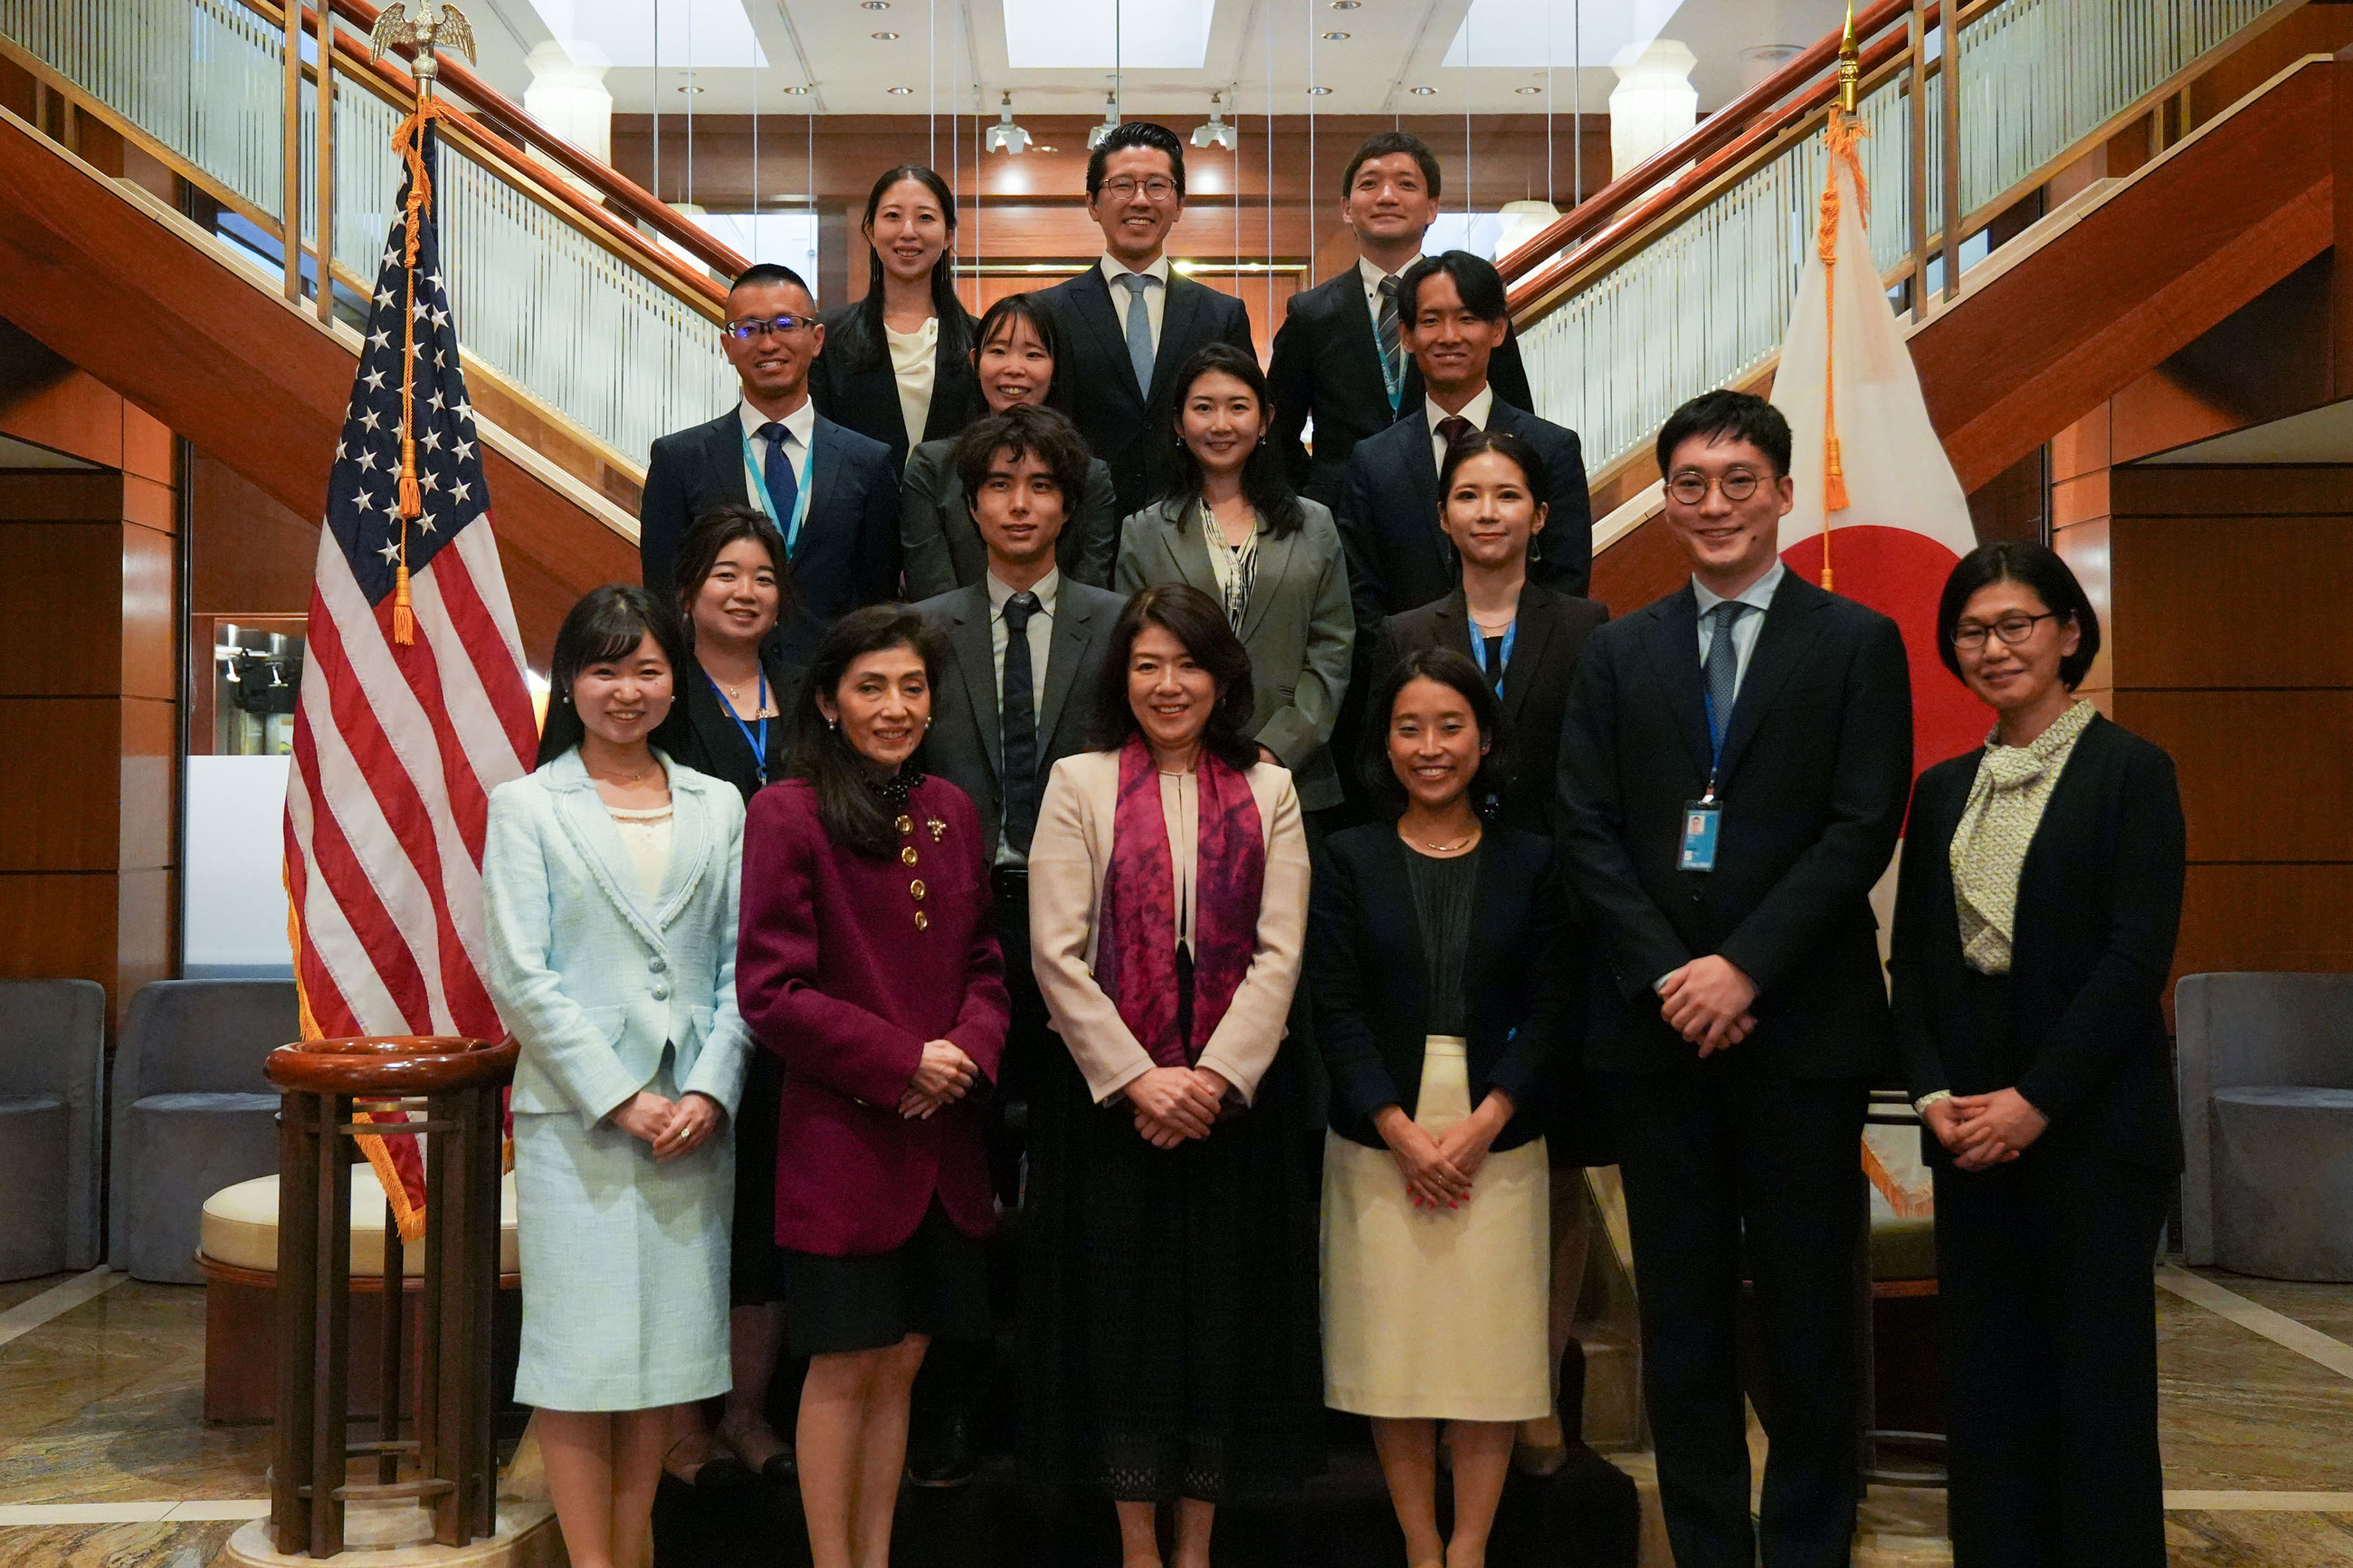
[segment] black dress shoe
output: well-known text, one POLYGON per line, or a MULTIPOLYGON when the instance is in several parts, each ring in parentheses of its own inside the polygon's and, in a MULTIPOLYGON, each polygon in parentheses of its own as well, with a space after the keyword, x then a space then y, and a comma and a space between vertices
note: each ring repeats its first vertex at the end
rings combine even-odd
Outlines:
POLYGON ((974 1479, 978 1461, 968 1419, 962 1414, 918 1414, 912 1426, 906 1476, 913 1486, 934 1489, 951 1489, 965 1486, 974 1479))

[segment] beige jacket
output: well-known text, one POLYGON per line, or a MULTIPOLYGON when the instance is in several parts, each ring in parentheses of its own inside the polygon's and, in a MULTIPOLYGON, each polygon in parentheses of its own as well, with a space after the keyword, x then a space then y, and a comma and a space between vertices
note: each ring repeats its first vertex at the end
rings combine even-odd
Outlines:
MULTIPOLYGON (((1033 969, 1055 1028, 1079 1067, 1097 1103, 1107 1102, 1155 1064, 1093 977, 1098 906, 1108 865, 1118 786, 1119 753, 1092 751, 1063 758, 1051 770, 1029 858, 1033 969)), ((1246 774, 1268 833, 1264 889, 1255 953, 1228 1010, 1204 1047, 1198 1064, 1220 1074, 1249 1101, 1277 1052, 1300 973, 1309 900, 1310 867, 1301 807, 1288 771, 1261 761, 1246 774)), ((1171 832, 1179 881, 1189 881, 1197 853, 1193 833, 1171 832)))

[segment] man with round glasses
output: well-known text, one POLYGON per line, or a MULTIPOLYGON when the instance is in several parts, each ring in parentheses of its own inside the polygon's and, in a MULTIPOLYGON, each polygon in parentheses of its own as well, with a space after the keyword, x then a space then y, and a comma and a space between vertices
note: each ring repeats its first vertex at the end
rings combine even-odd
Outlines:
POLYGON ((1607 959, 1586 1047, 1617 1135, 1641 1297, 1645 1382, 1667 1527, 1679 1564, 1751 1563, 1761 1531, 1767 1562, 1803 1568, 1847 1564, 1856 1520, 1856 1255, 1865 1212, 1858 1154, 1870 1085, 1892 1068, 1894 1037, 1869 895, 1892 855, 1909 795, 1912 731, 1907 657, 1894 620, 1787 572, 1778 555, 1780 521, 1793 507, 1788 424, 1764 398, 1720 390, 1692 401, 1665 423, 1656 449, 1666 480, 1664 526, 1691 563, 1691 580, 1670 595, 1591 633, 1560 734, 1558 833, 1565 870, 1607 959), (1759 1515, 1754 1521, 1737 1331, 1743 1280, 1751 1281, 1771 1440, 1759 1515))
POLYGON ((639 515, 641 580, 666 604, 672 592, 672 563, 678 542, 691 520, 719 504, 750 505, 766 513, 786 539, 797 611, 776 632, 778 652, 788 661, 805 663, 825 628, 843 612, 893 597, 901 574, 896 468, 887 446, 824 418, 808 398, 809 369, 825 340, 811 292, 798 274, 776 264, 747 268, 729 291, 719 346, 740 379, 737 406, 711 421, 658 438, 653 444, 639 515))
POLYGON ((1105 237, 1100 264, 1035 296, 1055 316, 1071 348, 1074 420, 1094 453, 1111 468, 1118 514, 1123 519, 1145 507, 1171 479, 1174 458, 1171 381, 1197 349, 1219 341, 1256 354, 1244 302, 1174 271, 1164 249, 1169 233, 1183 214, 1185 189, 1183 145, 1173 132, 1150 121, 1130 121, 1113 128, 1090 155, 1087 172, 1088 210, 1105 237))

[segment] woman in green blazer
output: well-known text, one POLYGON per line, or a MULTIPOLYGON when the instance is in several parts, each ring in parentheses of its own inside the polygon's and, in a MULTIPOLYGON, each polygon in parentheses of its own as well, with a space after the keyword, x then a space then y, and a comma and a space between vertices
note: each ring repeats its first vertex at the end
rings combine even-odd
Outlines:
POLYGON ((1125 520, 1113 584, 1123 595, 1166 583, 1188 583, 1221 604, 1250 658, 1254 706, 1249 732, 1264 758, 1292 772, 1303 810, 1313 813, 1340 805, 1343 792, 1328 745, 1348 680, 1356 631, 1343 548, 1328 509, 1295 495, 1268 439, 1274 416, 1265 379, 1253 356, 1229 345, 1213 342, 1196 353, 1176 378, 1171 431, 1176 481, 1166 494, 1125 520))

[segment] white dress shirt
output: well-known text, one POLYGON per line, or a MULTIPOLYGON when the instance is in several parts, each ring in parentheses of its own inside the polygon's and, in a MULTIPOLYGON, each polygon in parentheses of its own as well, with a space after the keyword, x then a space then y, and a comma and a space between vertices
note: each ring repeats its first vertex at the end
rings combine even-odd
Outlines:
MULTIPOLYGON (((797 489, 806 489, 810 448, 817 413, 812 401, 805 397, 800 405, 778 422, 785 427, 784 442, 797 489)), ((739 416, 759 472, 765 476, 768 443, 759 433, 771 420, 746 401, 739 403, 739 416)), ((746 484, 751 504, 765 511, 763 486, 746 484)), ((771 518, 780 531, 790 530, 790 515, 771 518)))
MULTIPOLYGON (((1755 582, 1733 598, 1751 606, 1757 613, 1740 616, 1732 630, 1736 660, 1735 695, 1736 700, 1776 589, 1787 572, 1784 563, 1777 557, 1769 568, 1755 582)), ((1698 606, 1698 652, 1704 668, 1715 636, 1715 624, 1709 613, 1725 598, 1712 592, 1694 576, 1692 583, 1698 606)))
POLYGON ((936 315, 926 319, 922 327, 913 332, 901 332, 885 326, 885 336, 893 370, 902 417, 911 448, 923 441, 934 387, 939 322, 936 315))
MULTIPOLYGON (((1440 423, 1451 416, 1433 399, 1426 399, 1425 407, 1427 424, 1430 433, 1434 468, 1442 473, 1449 444, 1437 429, 1440 423)), ((1460 412, 1460 416, 1467 419, 1475 430, 1483 430, 1489 422, 1494 400, 1492 386, 1483 385, 1460 412)))
MULTIPOLYGON (((1358 268, 1368 311, 1373 322, 1377 345, 1380 310, 1379 284, 1386 279, 1396 278, 1401 280, 1403 273, 1421 258, 1418 254, 1390 273, 1367 260, 1360 258, 1358 268)), ((1401 294, 1398 303, 1401 330, 1403 326, 1403 301, 1401 294)))
MULTIPOLYGON (((1040 607, 1027 621, 1024 633, 1030 655, 1033 724, 1041 720, 1060 570, 1051 569, 1028 591, 1037 595, 1040 607)), ((1000 726, 1003 709, 1006 658, 1010 631, 1004 614, 1007 604, 1017 592, 990 571, 984 579, 991 608, 990 627, 995 685, 1000 726)), ((1026 858, 1006 839, 1002 827, 994 859, 997 865, 1022 865, 1026 858)), ((1041 756, 1044 738, 1039 737, 1041 756)))
POLYGON ((1116 279, 1135 270, 1156 280, 1158 287, 1146 287, 1144 291, 1152 340, 1156 353, 1160 341, 1172 268, 1165 254, 1143 269, 1130 268, 1107 253, 1101 259, 1100 268, 1109 288, 1114 310, 1124 337, 1130 298, 1129 289, 1116 279))

